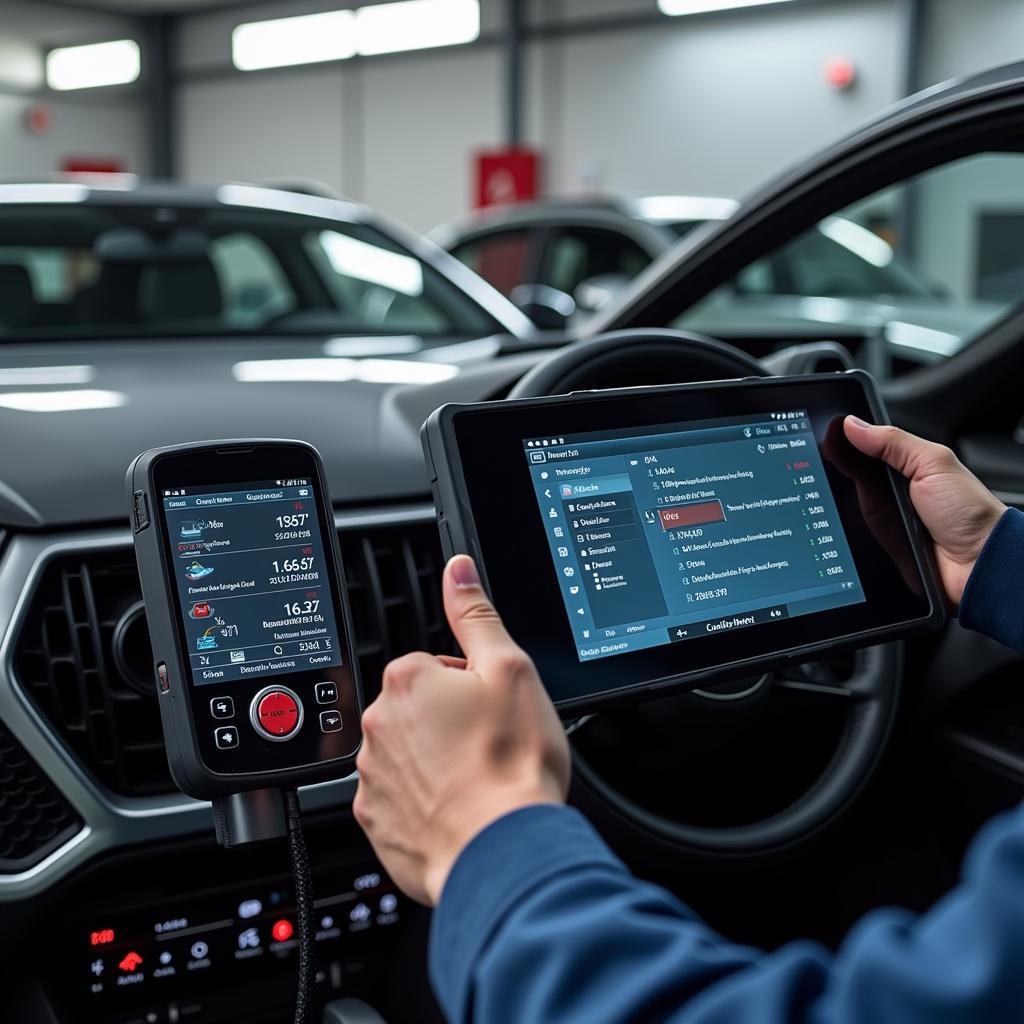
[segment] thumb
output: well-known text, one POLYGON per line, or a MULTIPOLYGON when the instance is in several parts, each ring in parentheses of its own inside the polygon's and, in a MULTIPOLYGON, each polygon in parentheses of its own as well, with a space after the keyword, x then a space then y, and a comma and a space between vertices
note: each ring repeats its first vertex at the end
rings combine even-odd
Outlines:
POLYGON ((483 665, 500 653, 515 645, 496 610, 484 591, 473 559, 466 555, 456 555, 448 563, 443 574, 443 597, 446 616, 453 633, 465 655, 470 668, 483 665))
POLYGON ((898 472, 909 479, 921 476, 927 469, 930 462, 940 453, 946 451, 941 446, 893 426, 870 424, 854 416, 847 416, 844 421, 844 431, 847 438, 856 449, 869 456, 881 459, 898 472))

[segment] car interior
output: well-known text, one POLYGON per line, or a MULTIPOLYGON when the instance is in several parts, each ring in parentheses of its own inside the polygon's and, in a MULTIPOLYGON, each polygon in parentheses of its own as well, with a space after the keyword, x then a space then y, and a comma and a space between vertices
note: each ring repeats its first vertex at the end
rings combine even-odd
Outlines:
MULTIPOLYGON (((0 490, 0 954, 5 969, 0 1019, 30 1024, 289 1021, 294 1003, 296 894, 282 842, 226 851, 215 842, 209 806, 179 793, 168 772, 150 641, 121 482, 130 458, 148 446, 221 436, 296 436, 318 445, 326 459, 366 701, 376 696, 385 664, 410 650, 456 653, 439 601, 443 555, 418 430, 444 402, 494 402, 612 388, 866 368, 876 375, 893 423, 951 447, 1007 504, 1024 507, 1021 386, 1024 358, 1020 217, 989 209, 981 226, 994 241, 978 267, 935 245, 928 210, 963 226, 986 195, 1021 201, 1021 87, 976 92, 880 122, 768 186, 729 220, 691 231, 578 333, 529 333, 497 293, 465 290, 450 260, 357 219, 163 202, 83 205, 73 220, 61 206, 0 205, 0 350, 18 357, 0 372, 0 427, 7 452, 0 490), (828 255, 858 249, 871 277, 855 280, 828 255), (329 356, 352 360, 330 377, 329 356), (48 389, 18 392, 20 379, 48 389), (799 265, 808 282, 785 279, 799 265)), ((964 850, 980 825, 1024 796, 1022 658, 951 619, 942 629, 567 721, 574 764, 571 798, 636 874, 668 888, 723 935, 767 950, 805 937, 834 949, 864 912, 891 904, 922 912, 956 884, 964 850)), ((363 1003, 389 1022, 442 1020, 426 976, 430 912, 402 895, 383 870, 351 815, 354 775, 301 792, 316 898, 318 961, 316 1011, 324 1021, 356 1021, 363 1003)))

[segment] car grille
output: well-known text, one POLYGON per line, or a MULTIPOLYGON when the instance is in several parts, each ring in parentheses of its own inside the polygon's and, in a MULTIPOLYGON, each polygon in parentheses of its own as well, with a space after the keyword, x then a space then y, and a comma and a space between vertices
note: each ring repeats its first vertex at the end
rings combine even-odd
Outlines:
MULTIPOLYGON (((129 548, 54 557, 43 571, 16 644, 15 674, 25 693, 94 779, 113 792, 129 796, 150 796, 174 791, 166 763, 137 570, 129 548)), ((367 702, 377 695, 384 666, 395 656, 416 649, 447 652, 453 646, 440 603, 440 575, 443 563, 435 524, 431 521, 339 532, 367 702)))

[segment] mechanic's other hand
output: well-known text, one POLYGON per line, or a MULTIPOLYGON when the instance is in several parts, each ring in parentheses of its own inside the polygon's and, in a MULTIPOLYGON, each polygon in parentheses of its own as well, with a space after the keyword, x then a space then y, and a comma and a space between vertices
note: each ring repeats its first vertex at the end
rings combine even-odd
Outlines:
POLYGON ((960 603, 966 582, 989 535, 1007 508, 957 458, 949 448, 923 439, 893 426, 870 425, 856 417, 848 416, 844 422, 845 433, 850 442, 864 454, 882 459, 909 480, 910 497, 919 517, 933 539, 940 576, 948 598, 955 606, 960 603))
POLYGON ((360 777, 353 811, 384 865, 400 888, 414 899, 432 905, 437 902, 449 872, 462 849, 480 830, 510 811, 533 804, 564 802, 570 774, 570 754, 562 726, 529 656, 515 644, 483 590, 472 558, 458 555, 447 564, 443 579, 444 607, 450 625, 466 660, 415 653, 395 660, 385 669, 381 694, 363 715, 363 745, 356 762, 360 777))

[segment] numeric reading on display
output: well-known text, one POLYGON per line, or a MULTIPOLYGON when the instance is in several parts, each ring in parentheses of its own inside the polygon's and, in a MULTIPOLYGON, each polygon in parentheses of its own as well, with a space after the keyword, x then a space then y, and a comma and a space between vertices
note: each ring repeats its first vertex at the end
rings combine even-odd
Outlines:
POLYGON ((315 497, 307 480, 232 485, 231 490, 207 491, 186 488, 163 496, 165 524, 174 562, 175 579, 194 680, 197 684, 340 665, 337 624, 330 594, 330 581, 322 574, 325 563, 315 497))

